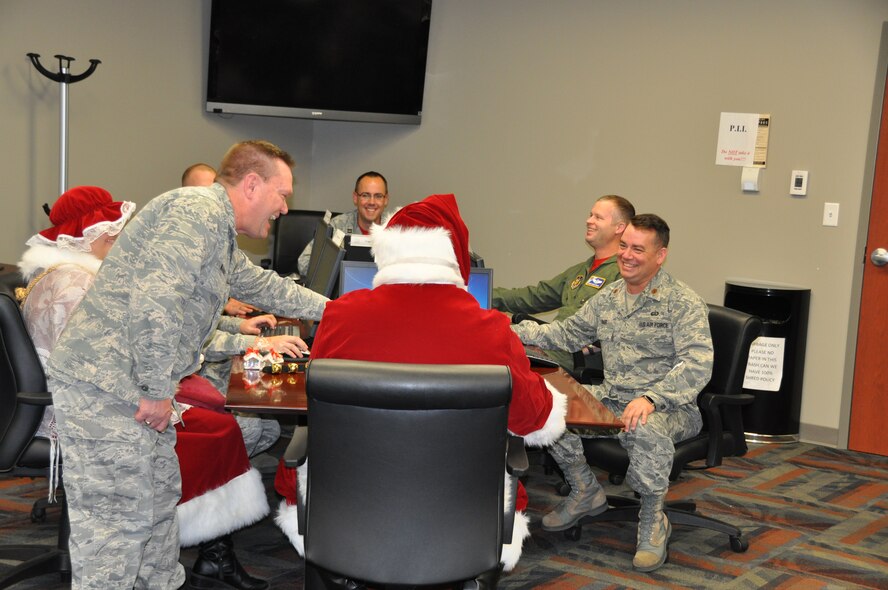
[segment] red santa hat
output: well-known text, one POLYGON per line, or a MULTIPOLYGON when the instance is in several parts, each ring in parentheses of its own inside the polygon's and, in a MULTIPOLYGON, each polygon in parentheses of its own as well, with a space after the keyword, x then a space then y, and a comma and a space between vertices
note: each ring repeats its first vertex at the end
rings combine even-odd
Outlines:
POLYGON ((385 226, 376 225, 371 228, 372 250, 378 269, 373 285, 399 283, 440 283, 453 284, 465 288, 470 273, 469 237, 468 230, 460 215, 455 196, 451 194, 430 196, 423 200, 403 207, 390 218, 385 226))
POLYGON ((117 235, 135 211, 135 204, 129 201, 115 202, 109 192, 103 188, 92 186, 79 186, 71 189, 62 194, 50 210, 50 220, 53 225, 35 235, 26 244, 30 246, 45 245, 85 252, 90 252, 90 243, 103 234, 117 235))

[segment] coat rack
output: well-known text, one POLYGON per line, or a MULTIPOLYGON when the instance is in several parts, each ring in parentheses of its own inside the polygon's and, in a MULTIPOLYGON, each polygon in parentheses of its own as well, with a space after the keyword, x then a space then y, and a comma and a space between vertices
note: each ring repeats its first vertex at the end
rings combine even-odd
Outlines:
MULTIPOLYGON (((54 55, 59 61, 59 70, 56 74, 49 71, 39 62, 40 55, 35 53, 28 53, 31 62, 42 75, 60 84, 60 157, 59 196, 67 190, 67 163, 68 141, 67 127, 68 109, 68 85, 85 79, 93 73, 101 62, 97 59, 89 59, 90 65, 86 71, 78 75, 71 75, 70 70, 70 65, 75 58, 62 55, 54 55)), ((44 204, 44 209, 48 212, 48 206, 44 204)))

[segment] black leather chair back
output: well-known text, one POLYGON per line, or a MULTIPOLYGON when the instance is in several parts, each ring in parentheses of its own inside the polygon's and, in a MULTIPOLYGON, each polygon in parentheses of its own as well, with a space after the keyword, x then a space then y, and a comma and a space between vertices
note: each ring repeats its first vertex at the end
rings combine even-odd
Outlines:
POLYGON ((741 392, 751 344, 761 332, 762 323, 760 319, 744 312, 717 305, 709 305, 709 321, 714 351, 713 372, 709 383, 704 390, 716 393, 737 394, 741 392))
MULTIPOLYGON (((761 319, 741 311, 717 305, 709 305, 709 321, 713 344, 714 359, 712 377, 702 393, 729 395, 736 396, 742 394, 743 385, 751 344, 760 335, 762 328, 761 319)), ((707 452, 707 464, 720 464, 722 456, 741 456, 746 453, 747 448, 742 420, 742 409, 741 405, 720 404, 718 414, 709 413, 704 405, 710 401, 705 395, 700 395, 701 411, 704 421, 703 432, 712 431, 711 419, 721 419, 721 445, 718 450, 709 448, 707 452)), ((678 469, 686 463, 682 454, 677 462, 678 469)), ((673 470, 673 479, 679 474, 673 470)), ((700 459, 696 457, 690 460, 700 459)))
POLYGON ((325 211, 291 210, 285 215, 279 216, 275 221, 274 226, 272 252, 272 269, 282 275, 286 275, 298 272, 297 265, 298 259, 307 244, 313 239, 317 223, 323 219, 325 211))
POLYGON ((508 409, 511 396, 511 378, 507 367, 471 365, 423 365, 320 359, 308 364, 306 383, 308 399, 308 478, 305 529, 306 561, 352 579, 385 584, 423 585, 470 578, 498 566, 503 538, 504 483, 508 409))
POLYGON ((38 468, 47 466, 49 458, 48 441, 42 439, 34 440, 34 435, 42 418, 44 406, 17 403, 19 392, 39 393, 47 390, 45 376, 34 346, 26 329, 17 303, 12 295, 5 289, 0 289, 0 472, 10 471, 18 466, 38 468))

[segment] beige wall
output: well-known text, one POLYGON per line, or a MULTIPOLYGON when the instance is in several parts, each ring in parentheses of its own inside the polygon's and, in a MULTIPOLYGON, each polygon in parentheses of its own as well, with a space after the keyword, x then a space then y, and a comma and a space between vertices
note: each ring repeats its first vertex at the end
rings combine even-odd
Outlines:
POLYGON ((2 124, 2 171, 7 191, 0 260, 15 260, 25 239, 45 222, 38 206, 56 193, 58 88, 39 77, 24 57, 25 52, 74 54, 78 73, 92 56, 104 60, 95 76, 71 87, 69 185, 95 183, 141 203, 175 184, 184 165, 199 158, 215 162, 230 142, 258 135, 281 144, 298 159, 296 204, 345 211, 354 176, 372 168, 389 176, 393 204, 403 204, 434 192, 456 192, 476 250, 482 253, 500 285, 519 285, 550 276, 587 255, 582 239, 584 218, 595 196, 614 192, 630 198, 640 210, 660 213, 674 228, 668 269, 714 303, 722 302, 725 278, 740 277, 804 285, 813 291, 801 421, 819 442, 842 445, 840 416, 850 395, 846 367, 854 346, 849 330, 859 289, 860 234, 865 231, 873 104, 883 23, 888 20, 888 4, 882 0, 617 1, 613 0, 434 0, 424 120, 421 127, 205 115, 202 105, 208 2, 83 0, 69 2, 5 0, 0 4, 0 117, 2 124), (771 112, 772 122, 769 161, 756 194, 741 193, 739 169, 714 165, 719 112, 771 112), (792 169, 810 170, 809 196, 795 199, 787 194, 792 169), (839 228, 820 226, 824 201, 841 203, 839 228))
MULTIPOLYGON (((79 0, 75 3, 57 0, 0 0, 0 161, 4 182, 4 231, 0 233, 0 261, 16 261, 26 239, 47 224, 41 205, 57 198, 59 183, 59 85, 40 75, 24 54, 31 52, 40 54, 42 63, 52 72, 58 72, 56 53, 75 57, 71 70, 75 75, 85 71, 92 57, 103 61, 92 77, 69 86, 68 132, 69 138, 68 187, 92 183, 107 188, 115 197, 143 204, 160 193, 178 185, 184 167, 199 160, 217 165, 226 149, 237 140, 258 137, 272 140, 291 152, 298 161, 296 199, 304 201, 310 178, 312 123, 304 120, 245 117, 225 118, 203 112, 210 1, 183 0, 79 0)), ((267 250, 264 243, 244 242, 255 253, 267 250)))

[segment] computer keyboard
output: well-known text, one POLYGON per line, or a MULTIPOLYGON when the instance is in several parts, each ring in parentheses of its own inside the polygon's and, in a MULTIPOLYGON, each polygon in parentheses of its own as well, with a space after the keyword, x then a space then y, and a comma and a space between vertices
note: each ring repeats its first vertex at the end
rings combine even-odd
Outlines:
POLYGON ((285 324, 283 325, 279 324, 273 328, 269 327, 264 327, 259 334, 263 337, 277 336, 284 335, 300 336, 300 326, 295 324, 285 324))

